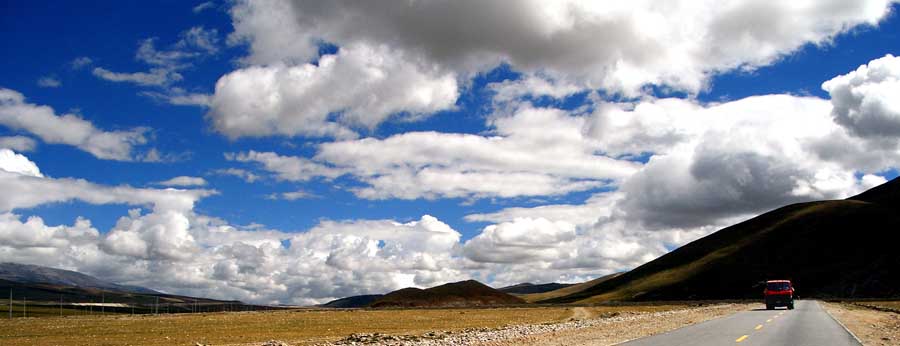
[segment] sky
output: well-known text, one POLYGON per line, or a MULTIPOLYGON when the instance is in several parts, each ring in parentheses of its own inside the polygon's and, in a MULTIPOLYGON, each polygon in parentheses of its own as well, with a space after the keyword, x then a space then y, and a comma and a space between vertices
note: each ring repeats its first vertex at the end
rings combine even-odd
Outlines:
POLYGON ((497 287, 524 282, 577 282, 633 268, 716 230, 786 204, 848 197, 897 177, 900 160, 900 22, 898 1, 645 1, 618 3, 587 1, 215 1, 3 2, 0 17, 4 59, 0 72, 0 260, 76 270, 118 283, 140 285, 165 292, 271 304, 314 304, 350 295, 382 293, 409 286, 424 287, 473 278, 497 287))

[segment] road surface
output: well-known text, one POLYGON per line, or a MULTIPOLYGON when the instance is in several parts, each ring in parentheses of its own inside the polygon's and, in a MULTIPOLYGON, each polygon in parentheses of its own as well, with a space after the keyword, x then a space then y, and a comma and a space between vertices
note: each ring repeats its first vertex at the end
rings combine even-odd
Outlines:
POLYGON ((666 333, 639 339, 620 344, 622 346, 715 346, 730 345, 743 346, 762 345, 821 346, 861 346, 859 342, 824 310, 817 301, 795 301, 795 310, 767 310, 763 308, 741 312, 725 317, 682 328, 666 333))

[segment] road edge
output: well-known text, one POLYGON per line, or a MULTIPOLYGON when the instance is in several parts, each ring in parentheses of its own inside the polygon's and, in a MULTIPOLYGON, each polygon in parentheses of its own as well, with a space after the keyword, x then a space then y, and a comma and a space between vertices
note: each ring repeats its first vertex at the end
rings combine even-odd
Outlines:
POLYGON ((815 303, 826 312, 830 318, 836 322, 856 340, 859 344, 860 345, 864 346, 865 345, 860 338, 859 338, 845 325, 838 319, 833 315, 832 316, 831 312, 825 307, 821 305, 819 300, 814 300, 815 303))

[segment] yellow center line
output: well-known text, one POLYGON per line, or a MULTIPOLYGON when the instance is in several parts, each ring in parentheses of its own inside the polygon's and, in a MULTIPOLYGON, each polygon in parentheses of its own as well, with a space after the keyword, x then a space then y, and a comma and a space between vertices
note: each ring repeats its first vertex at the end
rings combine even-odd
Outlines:
POLYGON ((749 337, 748 335, 744 335, 735 340, 737 343, 738 341, 738 343, 743 341, 749 337))
POLYGON ((769 319, 765 321, 768 323, 772 322, 772 319, 769 319))
POLYGON ((761 324, 759 325, 758 325, 753 329, 758 330, 759 330, 763 328, 763 325, 761 324))
POLYGON ((778 318, 779 316, 780 315, 777 315, 773 316, 773 318, 778 318))

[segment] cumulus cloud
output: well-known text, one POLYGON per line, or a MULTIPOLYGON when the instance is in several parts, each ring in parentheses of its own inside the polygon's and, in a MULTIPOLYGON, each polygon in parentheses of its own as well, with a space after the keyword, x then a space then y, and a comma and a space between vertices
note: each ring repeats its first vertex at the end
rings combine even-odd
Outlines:
POLYGON ((568 257, 569 253, 560 253, 567 248, 564 244, 576 238, 575 225, 564 221, 552 221, 542 218, 517 218, 510 222, 505 222, 488 226, 478 235, 465 243, 464 252, 468 258, 480 262, 503 263, 525 263, 537 261, 553 261, 568 257))
POLYGON ((516 70, 529 73, 537 72, 575 80, 584 87, 637 94, 644 85, 653 84, 694 92, 702 89, 710 75, 738 68, 751 69, 768 64, 808 43, 825 44, 833 37, 860 25, 875 25, 889 13, 891 0, 843 1, 820 1, 803 6, 777 1, 677 1, 661 6, 651 0, 616 4, 573 1, 525 1, 514 6, 501 2, 469 1, 428 1, 381 3, 342 1, 324 3, 313 1, 247 1, 236 2, 231 11, 235 31, 228 39, 233 43, 248 42, 252 52, 244 61, 251 64, 302 63, 313 60, 318 55, 318 42, 329 42, 344 47, 360 44, 389 46, 392 54, 401 53, 409 59, 424 60, 463 75, 489 70, 504 62, 516 70))
POLYGON ((104 131, 97 128, 90 122, 74 114, 57 115, 51 107, 29 103, 25 101, 25 96, 14 90, 0 88, 0 124, 12 129, 28 131, 47 143, 72 145, 91 154, 100 159, 105 159, 125 161, 133 160, 133 147, 145 144, 147 140, 144 135, 148 129, 144 128, 137 128, 126 131, 104 131))
POLYGON ((36 164, 23 155, 15 153, 13 150, 3 148, 5 149, 0 149, 0 170, 13 173, 36 177, 43 177, 39 169, 36 164))
POLYGON ((892 140, 896 145, 896 140, 900 134, 900 103, 897 99, 896 95, 900 94, 900 58, 888 55, 882 58, 876 59, 847 74, 838 76, 822 84, 822 88, 830 94, 835 121, 848 129, 852 134, 862 137, 892 140))
POLYGON ((173 178, 163 181, 157 183, 157 184, 167 186, 177 186, 181 187, 194 186, 205 186, 207 183, 207 181, 201 177, 183 176, 178 176, 173 178))
POLYGON ((75 179, 58 179, 8 172, 9 162, 27 160, 24 156, 8 158, 0 151, 0 188, 9 192, 0 197, 0 256, 6 260, 68 268, 126 283, 141 285, 169 292, 268 303, 311 304, 338 297, 373 292, 386 292, 408 286, 427 286, 464 278, 455 254, 461 234, 436 218, 426 215, 417 220, 403 223, 390 220, 323 221, 309 231, 288 233, 265 229, 243 230, 218 219, 193 212, 194 203, 213 192, 205 190, 140 189, 123 186, 106 186, 75 179), (94 204, 127 204, 149 208, 149 212, 138 209, 129 210, 107 233, 93 227, 88 219, 79 218, 71 225, 51 226, 35 215, 26 219, 11 210, 74 199, 94 204))
POLYGON ((452 74, 444 73, 427 65, 405 60, 401 54, 390 52, 387 46, 354 45, 341 48, 337 54, 320 57, 318 64, 286 65, 281 63, 243 68, 225 75, 217 82, 208 116, 216 130, 230 137, 282 135, 344 138, 355 137, 354 127, 373 128, 396 113, 404 113, 406 118, 421 117, 453 106, 458 95, 456 80, 452 74))
POLYGON ((4 136, 0 138, 0 148, 6 148, 14 150, 20 152, 29 152, 34 150, 38 146, 35 140, 29 137, 23 136, 4 136))

